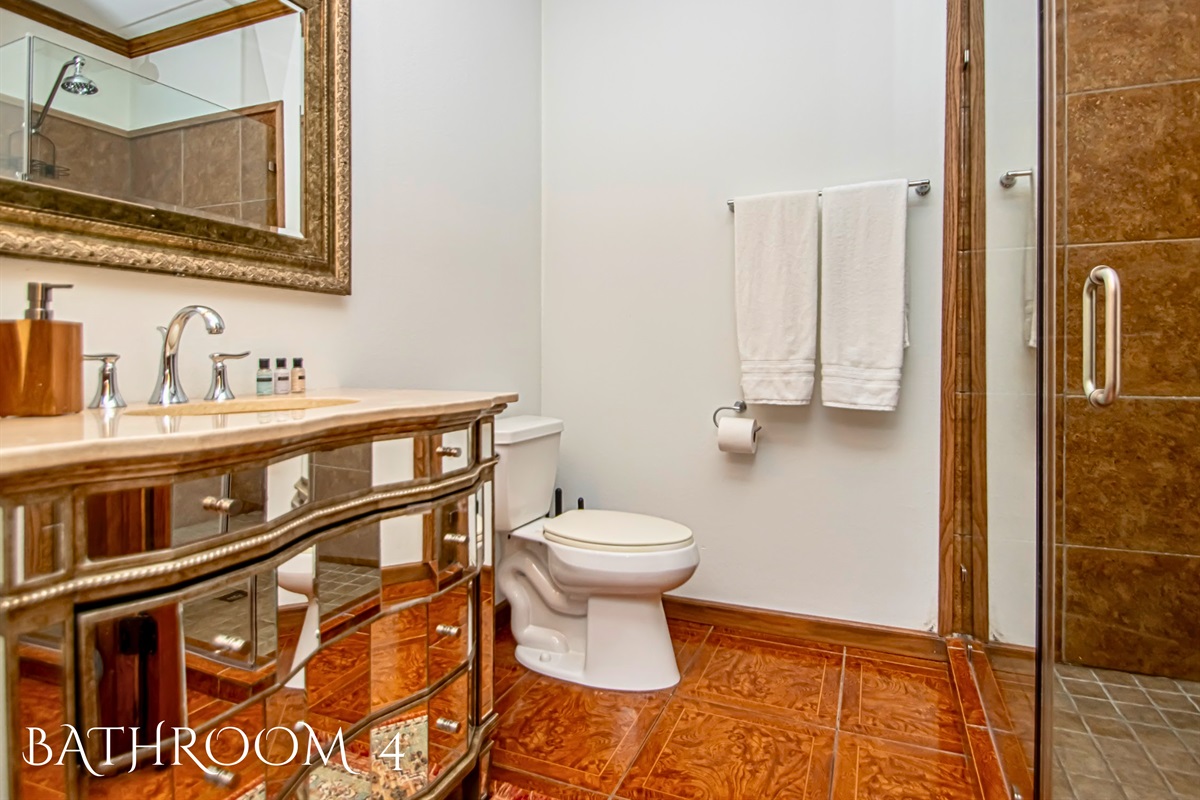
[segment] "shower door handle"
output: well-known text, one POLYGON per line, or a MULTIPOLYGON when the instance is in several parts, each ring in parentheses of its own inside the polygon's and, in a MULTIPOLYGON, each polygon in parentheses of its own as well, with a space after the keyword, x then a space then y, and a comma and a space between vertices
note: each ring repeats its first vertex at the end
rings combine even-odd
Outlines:
POLYGON ((1083 365, 1083 389, 1092 406, 1101 407, 1110 405, 1119 397, 1121 377, 1120 372, 1121 348, 1121 294, 1120 281, 1116 270, 1106 265, 1101 265, 1093 268, 1084 284, 1083 291, 1083 325, 1082 329, 1083 365), (1096 386, 1096 294, 1102 285, 1105 292, 1105 380, 1103 386, 1096 386))

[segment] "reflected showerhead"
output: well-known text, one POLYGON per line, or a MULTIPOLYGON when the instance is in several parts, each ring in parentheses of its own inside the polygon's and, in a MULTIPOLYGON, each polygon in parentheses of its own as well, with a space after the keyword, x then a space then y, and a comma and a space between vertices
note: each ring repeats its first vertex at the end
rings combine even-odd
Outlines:
POLYGON ((77 56, 69 63, 74 65, 74 74, 65 78, 61 84, 61 88, 70 93, 78 95, 95 95, 99 90, 96 83, 82 74, 86 61, 81 56, 77 56))
POLYGON ((31 122, 29 129, 30 135, 39 133, 50 110, 57 93, 60 88, 72 94, 85 96, 97 94, 99 90, 96 84, 81 73, 87 61, 81 56, 77 55, 63 64, 53 85, 50 93, 36 121, 31 122), (64 78, 68 70, 74 67, 74 74, 64 78))

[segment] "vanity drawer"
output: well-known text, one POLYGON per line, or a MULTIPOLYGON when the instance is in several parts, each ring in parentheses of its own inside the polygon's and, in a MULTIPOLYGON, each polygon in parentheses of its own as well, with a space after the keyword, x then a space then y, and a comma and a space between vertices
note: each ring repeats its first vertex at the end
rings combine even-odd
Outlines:
POLYGON ((376 711, 402 702, 424 691, 428 685, 428 632, 429 628, 428 603, 419 603, 375 620, 367 628, 370 638, 370 666, 371 710, 376 711))
MULTIPOLYGON (((75 661, 80 720, 84 728, 120 727, 120 734, 113 737, 112 754, 118 757, 131 752, 133 728, 142 743, 161 721, 165 730, 179 726, 197 727, 268 691, 278 682, 277 657, 282 646, 294 651, 296 636, 287 636, 278 611, 278 584, 274 567, 266 565, 254 572, 229 575, 162 594, 100 608, 77 611, 75 619, 77 657, 75 661)), ((84 738, 89 758, 98 764, 106 746, 100 733, 84 738)))
POLYGON ((84 498, 88 559, 95 561, 216 541, 229 535, 267 529, 312 510, 360 497, 380 488, 408 485, 423 481, 429 470, 423 440, 409 436, 297 454, 225 472, 184 473, 157 483, 88 493, 84 498))
MULTIPOLYGON (((371 797, 406 798, 421 794, 446 775, 467 754, 471 736, 470 703, 471 674, 465 672, 445 686, 434 696, 372 726, 353 740, 347 740, 347 750, 360 756, 360 763, 369 761, 369 773, 364 781, 360 779, 352 781, 341 772, 325 771, 325 782, 346 785, 335 790, 337 797, 366 797, 369 790, 371 797)), ((331 786, 325 785, 322 792, 311 792, 310 797, 332 797, 331 786)), ((318 787, 310 780, 310 789, 318 787)))
POLYGON ((429 702, 429 757, 431 774, 442 774, 466 754, 470 738, 470 701, 471 673, 467 671, 441 689, 429 702))
POLYGON ((252 468, 219 475, 176 481, 171 488, 170 546, 175 547, 218 536, 225 533, 245 530, 261 524, 266 520, 267 470, 263 468, 252 468))
MULTIPOLYGON (((168 482, 89 493, 83 497, 84 525, 86 529, 86 555, 92 561, 200 544, 234 533, 252 530, 272 520, 272 495, 285 493, 278 477, 279 466, 272 464, 217 473, 183 474, 168 482)), ((302 489, 307 503, 306 476, 298 466, 288 472, 287 499, 273 503, 291 509, 290 498, 302 489)))
POLYGON ((431 472, 433 477, 448 475, 471 468, 475 463, 475 444, 472 425, 463 428, 444 431, 430 436, 431 472))
POLYGON ((472 528, 467 506, 467 498, 461 498, 456 501, 444 504, 437 509, 437 561, 439 580, 439 585, 445 585, 458 579, 473 562, 471 557, 473 544, 472 528))
POLYGON ((464 572, 480 565, 483 555, 483 535, 486 522, 484 511, 485 496, 482 486, 476 491, 437 508, 436 531, 438 586, 445 586, 459 579, 464 572))
POLYGON ((430 684, 435 683, 465 663, 470 653, 472 582, 430 598, 428 614, 428 659, 430 684))

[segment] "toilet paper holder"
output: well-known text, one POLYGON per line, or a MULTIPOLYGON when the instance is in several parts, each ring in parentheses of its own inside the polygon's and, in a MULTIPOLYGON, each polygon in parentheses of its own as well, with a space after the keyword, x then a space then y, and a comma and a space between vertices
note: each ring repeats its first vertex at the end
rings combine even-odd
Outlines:
POLYGON ((726 406, 720 407, 714 411, 713 418, 713 423, 715 427, 719 427, 718 416, 722 411, 729 411, 740 414, 747 410, 747 404, 743 401, 735 401, 731 406, 726 406))

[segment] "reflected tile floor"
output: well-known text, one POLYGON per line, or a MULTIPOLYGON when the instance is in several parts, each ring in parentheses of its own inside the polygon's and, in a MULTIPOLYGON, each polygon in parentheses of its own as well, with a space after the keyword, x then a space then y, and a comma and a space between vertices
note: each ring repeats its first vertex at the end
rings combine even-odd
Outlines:
POLYGON ((1059 664, 1055 670, 1054 770, 1055 798, 1071 800, 1200 800, 1200 683, 1059 664))
POLYGON ((590 689, 532 673, 515 662, 510 632, 498 633, 496 664, 499 724, 493 755, 497 800, 741 800, 779 798, 802 800, 977 800, 982 797, 967 751, 965 726, 948 664, 672 620, 670 625, 682 679, 675 689, 631 694, 590 689))

